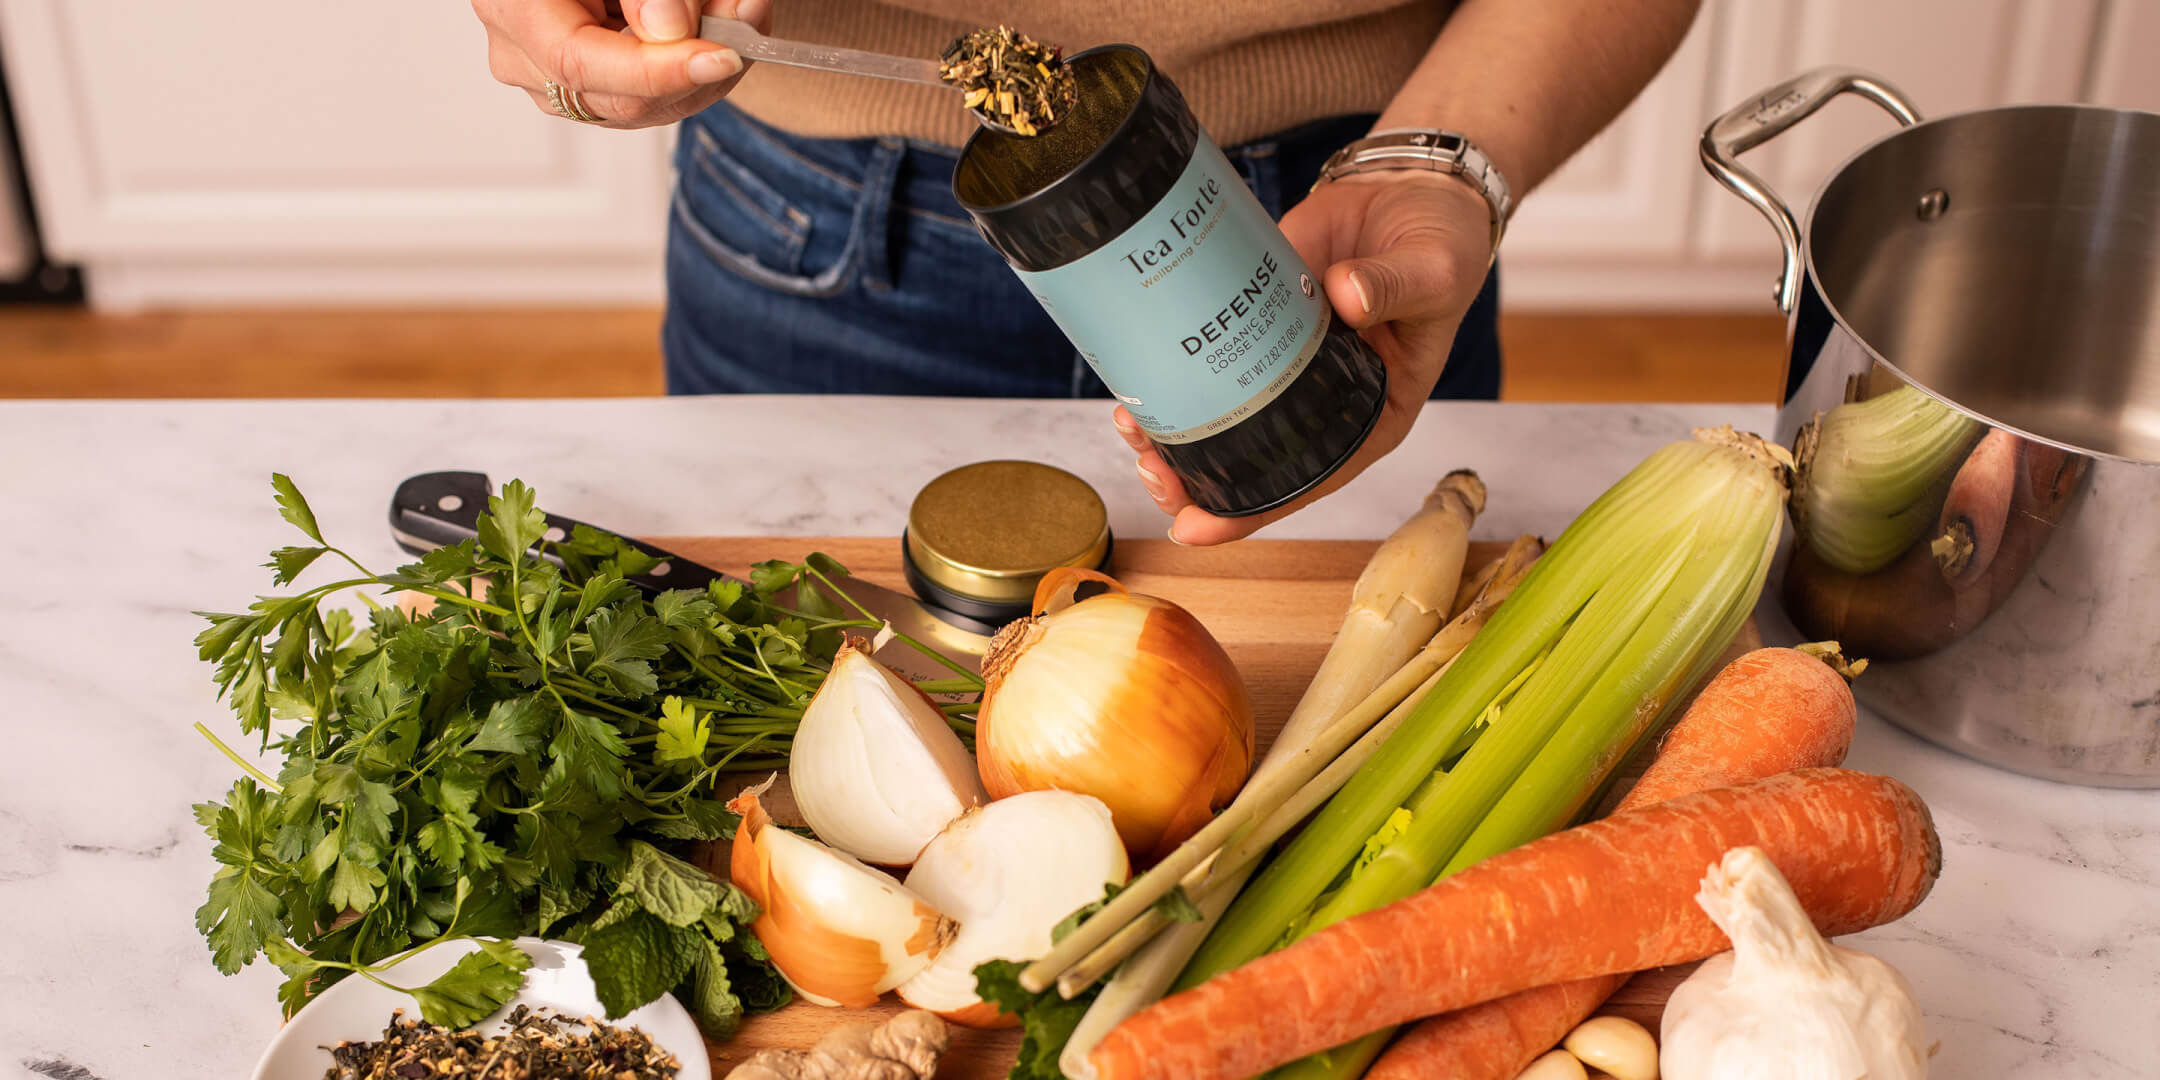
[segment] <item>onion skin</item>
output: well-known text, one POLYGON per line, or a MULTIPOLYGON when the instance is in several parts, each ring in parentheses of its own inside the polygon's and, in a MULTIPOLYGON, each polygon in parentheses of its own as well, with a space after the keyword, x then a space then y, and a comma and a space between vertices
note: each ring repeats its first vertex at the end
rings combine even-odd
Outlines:
MULTIPOLYGON (((731 881, 760 906, 760 915, 750 928, 780 971, 800 993, 815 1003, 861 1009, 875 1003, 884 990, 905 979, 894 975, 892 965, 879 941, 838 931, 778 883, 768 843, 761 843, 772 822, 753 792, 747 792, 728 805, 742 817, 732 845, 729 867, 731 881)), ((913 902, 918 923, 902 948, 908 957, 920 957, 925 966, 953 935, 952 923, 919 899, 913 902)))
POLYGON ((1173 849, 1234 797, 1250 771, 1254 755, 1254 721, 1250 696, 1235 666, 1214 637, 1185 609, 1160 598, 1130 594, 1113 584, 1111 590, 1011 625, 1000 633, 984 663, 986 690, 978 715, 977 752, 982 781, 993 800, 1028 791, 1056 789, 1092 795, 1109 806, 1119 836, 1136 861, 1152 862, 1173 849))

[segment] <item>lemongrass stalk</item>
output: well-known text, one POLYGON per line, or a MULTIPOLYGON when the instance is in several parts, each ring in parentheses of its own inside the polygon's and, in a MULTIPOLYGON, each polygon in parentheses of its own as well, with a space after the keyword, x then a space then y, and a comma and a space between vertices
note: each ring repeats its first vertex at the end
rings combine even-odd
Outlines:
POLYGON ((1723 485, 1704 483, 1705 462, 1731 464, 1728 451, 1699 442, 1680 442, 1660 449, 1588 507, 1535 565, 1513 595, 1389 741, 1385 752, 1367 763, 1282 854, 1268 864, 1238 898, 1178 979, 1177 988, 1188 987, 1266 952, 1354 860, 1367 840, 1434 770, 1480 714, 1532 659, 1547 651, 1610 576, 1614 556, 1662 541, 1705 500, 1719 496, 1723 485))
POLYGON ((1814 418, 1800 433, 1791 505, 1797 535, 1834 568, 1858 575, 1887 566, 1936 524, 1944 492, 1969 447, 1984 433, 1983 424, 1906 384, 1872 399, 1842 404, 1814 418))
POLYGON ((1420 650, 1447 619, 1467 554, 1469 528, 1486 503, 1486 488, 1473 471, 1460 470, 1447 474, 1424 499, 1421 509, 1388 537, 1371 556, 1353 587, 1351 603, 1332 644, 1262 763, 1284 759, 1342 713, 1355 705, 1420 650))

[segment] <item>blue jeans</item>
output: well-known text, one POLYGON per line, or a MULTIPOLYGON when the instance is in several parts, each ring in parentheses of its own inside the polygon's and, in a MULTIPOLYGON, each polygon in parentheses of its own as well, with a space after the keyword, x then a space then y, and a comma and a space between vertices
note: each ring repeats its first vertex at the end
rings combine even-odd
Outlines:
MULTIPOLYGON (((722 102, 682 123, 667 261, 668 305, 662 333, 670 393, 811 393, 1031 397, 1108 397, 1108 391, 999 256, 981 239, 950 191, 956 155, 939 147, 894 138, 822 139, 800 137, 766 126, 722 102)), ((1277 216, 1306 192, 1329 154, 1369 130, 1371 117, 1344 117, 1226 150, 1268 211, 1277 216)), ((1467 315, 1434 397, 1496 399, 1500 375, 1495 271, 1467 315)))

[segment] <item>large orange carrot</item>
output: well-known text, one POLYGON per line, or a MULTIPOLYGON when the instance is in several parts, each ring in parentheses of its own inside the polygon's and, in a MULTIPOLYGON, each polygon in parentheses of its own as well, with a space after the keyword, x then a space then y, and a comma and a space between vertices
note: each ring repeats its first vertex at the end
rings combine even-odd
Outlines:
MULTIPOLYGON (((1706 686, 1664 738, 1651 765, 1616 809, 1622 812, 1696 792, 1743 783, 1797 769, 1838 765, 1849 750, 1857 714, 1847 682, 1817 657, 1791 648, 1756 649, 1731 662, 1706 686)), ((1553 1046, 1627 981, 1631 973, 1615 973, 1531 989, 1422 1021, 1391 1046, 1366 1074, 1368 1080, 1417 1080, 1445 1075, 1453 1080, 1508 1080, 1553 1046)))
POLYGON ((1910 789, 1890 778, 1836 769, 1807 769, 1637 809, 1555 834, 1486 860, 1409 898, 1343 921, 1143 1010, 1114 1029, 1089 1057, 1102 1080, 1168 1075, 1197 1080, 1235 1080, 1340 1044, 1372 1031, 1552 983, 1696 960, 1730 947, 1693 898, 1704 870, 1734 847, 1759 846, 1785 874, 1804 907, 1825 933, 1848 933, 1894 920, 1925 898, 1940 868, 1940 843, 1925 804, 1910 789))

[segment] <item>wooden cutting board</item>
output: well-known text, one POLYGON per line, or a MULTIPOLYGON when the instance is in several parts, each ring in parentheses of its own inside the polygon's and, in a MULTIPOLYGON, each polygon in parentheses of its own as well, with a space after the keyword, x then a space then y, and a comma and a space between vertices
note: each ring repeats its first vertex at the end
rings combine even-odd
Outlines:
MULTIPOLYGON (((1184 548, 1162 539, 1118 540, 1110 572, 1135 591, 1164 597, 1186 607, 1220 640, 1241 671, 1255 701, 1259 750, 1265 751, 1323 657, 1347 606, 1355 579, 1377 544, 1369 541, 1245 541, 1219 548, 1184 548)), ((813 550, 832 555, 862 579, 906 592, 898 540, 867 538, 658 538, 655 543, 715 569, 743 575, 752 562, 775 558, 799 561, 813 550)), ((749 1054, 764 1047, 807 1048, 829 1027, 851 1020, 882 1017, 905 1008, 891 997, 871 1010, 841 1010, 800 1003, 747 1021, 735 1040, 712 1047, 713 1074, 718 1079, 749 1054)), ((940 1080, 998 1080, 1015 1060, 1021 1036, 1017 1029, 982 1031, 955 1027, 952 1047, 939 1070, 940 1080)), ((1694 965, 1639 974, 1602 1011, 1635 1019, 1656 1032, 1666 996, 1694 965)), ((1501 556, 1507 545, 1496 542, 1473 543, 1466 574, 1501 556)), ((1751 622, 1734 644, 1734 655, 1761 643, 1751 622)))

